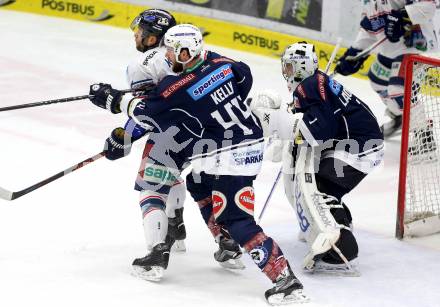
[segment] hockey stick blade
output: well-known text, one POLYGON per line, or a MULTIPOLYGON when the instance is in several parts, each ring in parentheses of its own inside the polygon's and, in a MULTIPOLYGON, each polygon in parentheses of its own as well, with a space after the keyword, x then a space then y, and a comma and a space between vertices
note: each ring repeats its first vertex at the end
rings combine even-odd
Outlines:
POLYGON ((6 200, 12 200, 13 192, 6 190, 0 187, 0 198, 6 200))
POLYGON ((29 187, 20 191, 12 192, 0 187, 0 199, 11 201, 16 199, 40 188, 64 176, 81 168, 86 165, 91 163, 105 156, 105 151, 100 153, 78 163, 69 168, 54 175, 48 178, 29 187))

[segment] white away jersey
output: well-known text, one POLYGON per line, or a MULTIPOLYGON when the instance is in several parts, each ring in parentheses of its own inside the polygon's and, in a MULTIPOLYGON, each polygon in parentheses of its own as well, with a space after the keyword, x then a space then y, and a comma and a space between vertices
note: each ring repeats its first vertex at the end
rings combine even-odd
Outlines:
POLYGON ((163 47, 157 47, 144 52, 128 65, 126 72, 127 81, 129 86, 134 89, 144 88, 151 85, 155 85, 168 75, 175 75, 171 67, 171 63, 166 59, 165 55, 166 49, 163 47))
MULTIPOLYGON (((434 29, 433 23, 433 19, 436 8, 434 0, 361 0, 362 5, 361 28, 355 41, 353 47, 360 49, 365 49, 384 37, 385 18, 393 10, 399 10, 405 8, 411 20, 412 24, 419 24, 427 41, 427 47, 429 51, 433 51, 437 49, 437 40, 434 29)), ((420 53, 414 48, 407 48, 404 44, 402 39, 399 43, 392 43, 387 41, 382 44, 379 49, 382 54, 392 58, 401 54, 408 53, 420 53)))

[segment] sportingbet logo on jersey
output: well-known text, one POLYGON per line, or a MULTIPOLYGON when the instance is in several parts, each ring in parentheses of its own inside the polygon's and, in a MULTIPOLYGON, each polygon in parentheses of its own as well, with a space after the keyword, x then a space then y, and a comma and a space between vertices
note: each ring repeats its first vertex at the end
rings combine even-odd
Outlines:
POLYGON ((202 79, 187 90, 188 94, 196 101, 203 97, 207 94, 211 92, 220 85, 233 77, 233 74, 230 63, 226 65, 224 65, 211 73, 202 79))

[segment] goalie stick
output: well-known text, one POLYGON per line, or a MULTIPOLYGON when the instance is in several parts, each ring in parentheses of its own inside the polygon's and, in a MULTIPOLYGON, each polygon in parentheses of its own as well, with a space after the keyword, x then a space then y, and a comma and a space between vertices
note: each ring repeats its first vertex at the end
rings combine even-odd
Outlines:
MULTIPOLYGON (((90 99, 94 97, 94 95, 84 95, 80 96, 76 96, 51 100, 37 102, 6 107, 0 108, 0 112, 2 112, 20 109, 35 107, 48 105, 51 104, 68 102, 81 100, 86 99, 90 99)), ((138 91, 139 90, 129 89, 121 90, 121 92, 125 94, 126 93, 138 91)))
MULTIPOLYGON (((277 176, 269 193, 257 220, 257 224, 259 224, 263 216, 267 206, 278 183, 282 173, 282 166, 281 166, 278 172, 277 176)), ((326 66, 325 73, 327 74, 330 68, 330 67, 334 60, 340 47, 341 41, 342 43, 342 39, 343 38, 339 37, 330 57, 329 61, 326 66)))
POLYGON ((46 185, 49 183, 54 181, 60 178, 81 168, 86 165, 91 163, 105 156, 105 151, 100 153, 82 161, 46 179, 31 186, 20 191, 12 192, 0 187, 0 199, 11 201, 25 195, 46 185))

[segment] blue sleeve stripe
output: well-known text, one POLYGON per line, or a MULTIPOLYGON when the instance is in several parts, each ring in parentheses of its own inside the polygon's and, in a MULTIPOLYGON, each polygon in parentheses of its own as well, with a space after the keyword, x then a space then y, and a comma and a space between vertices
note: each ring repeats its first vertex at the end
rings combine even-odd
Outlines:
POLYGON ((371 70, 368 73, 368 77, 372 82, 382 86, 388 86, 389 82, 390 81, 386 81, 379 78, 376 75, 375 76, 371 70))

